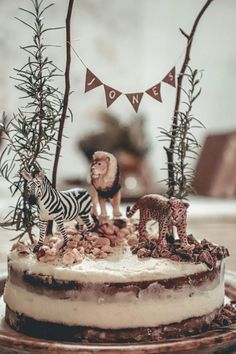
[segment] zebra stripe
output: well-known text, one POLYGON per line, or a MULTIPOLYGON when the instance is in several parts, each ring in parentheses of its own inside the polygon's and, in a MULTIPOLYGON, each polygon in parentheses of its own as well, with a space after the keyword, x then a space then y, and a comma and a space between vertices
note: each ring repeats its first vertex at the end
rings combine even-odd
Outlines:
POLYGON ((81 207, 80 215, 86 214, 90 211, 91 205, 91 201, 89 200, 88 199, 87 204, 85 204, 86 202, 85 200, 83 204, 81 207))
POLYGON ((27 186, 30 194, 33 194, 37 199, 39 219, 40 236, 37 245, 34 247, 36 252, 42 244, 45 236, 48 220, 55 220, 59 230, 63 236, 65 244, 68 241, 63 222, 75 219, 80 218, 86 226, 88 231, 94 229, 94 223, 91 218, 90 213, 92 205, 92 199, 89 193, 85 189, 79 188, 67 191, 60 192, 53 188, 46 176, 38 178, 37 175, 29 181, 28 180, 27 186))

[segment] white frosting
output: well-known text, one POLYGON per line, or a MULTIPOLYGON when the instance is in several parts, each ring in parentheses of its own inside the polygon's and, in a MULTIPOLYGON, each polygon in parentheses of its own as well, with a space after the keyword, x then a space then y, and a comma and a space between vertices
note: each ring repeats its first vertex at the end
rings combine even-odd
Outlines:
POLYGON ((80 263, 64 266, 61 264, 55 265, 48 263, 39 262, 35 255, 21 256, 15 251, 10 254, 9 263, 13 268, 19 271, 27 271, 30 273, 50 275, 59 280, 72 280, 80 282, 94 282, 98 283, 111 282, 127 282, 151 280, 157 280, 173 278, 185 276, 206 271, 208 270, 207 266, 202 263, 196 264, 188 262, 177 262, 162 258, 157 259, 153 258, 140 259, 128 250, 124 252, 121 251, 116 254, 104 259, 97 259, 93 260, 86 258, 80 263))
POLYGON ((78 298, 69 300, 67 299, 56 299, 30 292, 8 281, 5 288, 4 299, 8 306, 13 310, 26 315, 37 320, 47 321, 69 325, 76 325, 115 329, 124 328, 130 328, 156 326, 178 322, 193 317, 201 316, 210 313, 221 306, 224 300, 224 286, 222 276, 221 280, 215 288, 211 289, 195 289, 190 297, 184 288, 180 291, 171 292, 165 297, 158 298, 158 295, 147 298, 138 298, 134 295, 128 302, 108 302, 98 299, 95 301, 82 301, 78 298))
MULTIPOLYGON (((206 282, 200 287, 194 288, 191 284, 184 286, 179 290, 165 290, 161 296, 151 288, 140 292, 139 296, 132 292, 107 296, 103 298, 97 298, 96 292, 91 291, 85 296, 79 292, 76 296, 69 299, 53 297, 36 293, 16 284, 7 281, 4 294, 4 300, 12 310, 24 314, 37 320, 73 325, 117 329, 121 328, 154 327, 175 322, 180 322, 188 318, 202 316, 210 313, 221 306, 224 300, 223 266, 221 276, 213 281, 206 282)), ((110 283, 168 279, 204 272, 209 268, 204 264, 177 262, 162 258, 158 259, 151 258, 140 259, 128 250, 122 253, 122 251, 105 259, 99 259, 93 260, 85 258, 82 262, 68 266, 50 264, 37 261, 35 255, 21 256, 16 252, 12 252, 9 258, 9 264, 12 268, 21 272, 26 271, 32 273, 50 275, 59 280, 71 280, 82 282, 102 283, 106 282, 110 283)))

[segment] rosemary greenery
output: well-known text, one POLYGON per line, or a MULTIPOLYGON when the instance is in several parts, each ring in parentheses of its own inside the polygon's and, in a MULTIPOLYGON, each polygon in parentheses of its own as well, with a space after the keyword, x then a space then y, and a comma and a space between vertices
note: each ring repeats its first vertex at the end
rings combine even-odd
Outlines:
POLYGON ((189 66, 192 45, 200 20, 214 0, 206 0, 206 1, 195 18, 192 28, 189 34, 180 28, 181 34, 187 39, 187 43, 183 63, 178 76, 177 83, 176 97, 174 110, 174 114, 172 118, 172 124, 169 131, 162 129, 162 134, 169 141, 169 146, 165 148, 167 159, 167 172, 168 176, 165 180, 168 189, 167 194, 168 197, 177 196, 180 198, 186 197, 191 189, 191 182, 193 173, 187 159, 192 158, 196 153, 196 149, 198 145, 197 141, 190 130, 194 121, 202 126, 201 122, 197 120, 191 115, 192 105, 195 100, 199 95, 201 91, 197 93, 196 92, 199 79, 197 79, 198 71, 192 71, 189 66), (181 96, 183 92, 185 92, 187 99, 186 103, 188 108, 183 112, 180 111, 181 96), (183 79, 187 77, 191 86, 189 92, 183 90, 183 79), (187 70, 189 70, 190 74, 186 74, 187 70))
POLYGON ((58 69, 51 60, 47 57, 46 52, 48 45, 44 41, 44 37, 48 32, 57 28, 45 28, 43 15, 44 16, 46 12, 53 4, 46 1, 31 0, 32 8, 28 9, 20 8, 20 10, 28 15, 31 21, 27 22, 20 18, 16 18, 31 30, 33 37, 33 43, 20 48, 27 54, 27 62, 19 69, 14 69, 16 83, 15 87, 23 94, 20 98, 25 102, 22 106, 13 116, 9 121, 4 112, 1 127, 3 131, 6 143, 0 159, 0 172, 5 179, 10 183, 10 189, 12 196, 19 195, 16 204, 8 214, 1 226, 19 231, 21 231, 18 237, 19 239, 27 232, 32 240, 32 229, 36 222, 35 208, 28 201, 27 196, 26 183, 19 172, 24 168, 31 172, 41 169, 41 165, 44 160, 51 160, 57 143, 57 135, 61 114, 63 107, 63 96, 57 87, 53 87, 54 80, 56 76, 60 76, 58 69))
MULTIPOLYGON (((180 88, 185 98, 181 105, 186 108, 177 113, 177 118, 178 124, 172 124, 170 130, 161 128, 161 137, 159 141, 170 142, 174 132, 175 140, 174 146, 170 151, 170 147, 164 147, 167 154, 171 153, 173 157, 171 162, 171 166, 173 173, 173 177, 171 181, 167 178, 164 180, 168 188, 166 193, 168 197, 186 198, 191 191, 192 193, 192 183, 194 171, 191 165, 191 160, 196 158, 198 155, 198 151, 200 146, 193 132, 193 128, 200 128, 204 127, 201 121, 194 117, 192 113, 193 104, 200 94, 201 90, 199 87, 199 83, 202 76, 202 73, 197 70, 192 70, 188 65, 187 71, 184 75, 184 77, 187 82, 188 89, 180 88)), ((170 169, 168 162, 166 170, 170 169)))

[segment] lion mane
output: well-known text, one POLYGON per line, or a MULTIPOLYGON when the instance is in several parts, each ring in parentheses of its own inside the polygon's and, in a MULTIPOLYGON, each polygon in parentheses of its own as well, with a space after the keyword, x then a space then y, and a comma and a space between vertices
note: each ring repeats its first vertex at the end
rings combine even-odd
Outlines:
POLYGON ((94 187, 100 195, 104 192, 107 193, 109 198, 109 193, 114 194, 120 189, 119 172, 119 168, 117 160, 114 155, 110 153, 102 151, 96 151, 93 155, 92 159, 92 163, 91 167, 93 167, 93 164, 98 162, 101 161, 107 161, 107 168, 106 173, 105 173, 97 178, 93 178, 93 174, 91 171, 91 180, 94 187))

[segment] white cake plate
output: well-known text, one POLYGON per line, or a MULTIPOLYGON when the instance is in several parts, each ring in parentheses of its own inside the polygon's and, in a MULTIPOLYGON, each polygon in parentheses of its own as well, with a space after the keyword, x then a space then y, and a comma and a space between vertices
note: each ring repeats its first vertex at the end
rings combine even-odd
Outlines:
MULTIPOLYGON (((0 292, 0 354, 37 354, 41 353, 60 354, 78 353, 85 354, 157 354, 171 353, 180 354, 186 353, 197 354, 209 354, 214 353, 221 354, 225 353, 230 354, 236 353, 236 324, 228 326, 212 331, 207 332, 203 334, 174 340, 169 340, 165 342, 148 344, 148 343, 139 344, 135 343, 115 344, 83 344, 71 342, 60 342, 41 339, 30 337, 12 330, 7 324, 4 319, 5 311, 5 305, 3 301, 2 295, 0 292)), ((226 275, 226 293, 231 300, 236 300, 236 273, 229 271, 226 275)), ((0 277, 0 289, 3 288, 4 279, 0 277)))

